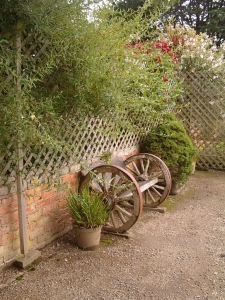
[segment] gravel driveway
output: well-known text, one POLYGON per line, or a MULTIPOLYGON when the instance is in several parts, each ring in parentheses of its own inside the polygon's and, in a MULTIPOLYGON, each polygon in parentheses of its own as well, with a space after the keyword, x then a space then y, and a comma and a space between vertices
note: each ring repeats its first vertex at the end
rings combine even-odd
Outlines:
POLYGON ((111 235, 102 235, 101 246, 95 251, 80 251, 73 243, 73 234, 71 231, 42 250, 42 261, 38 264, 25 271, 18 270, 14 267, 4 271, 0 275, 1 284, 0 299, 37 300, 47 299, 74 300, 161 300, 168 299, 172 300, 217 299, 225 300, 225 173, 216 171, 204 172, 197 171, 190 179, 184 190, 178 196, 171 196, 161 205, 167 207, 167 212, 164 214, 149 212, 145 210, 140 220, 129 231, 131 237, 128 239, 111 235))

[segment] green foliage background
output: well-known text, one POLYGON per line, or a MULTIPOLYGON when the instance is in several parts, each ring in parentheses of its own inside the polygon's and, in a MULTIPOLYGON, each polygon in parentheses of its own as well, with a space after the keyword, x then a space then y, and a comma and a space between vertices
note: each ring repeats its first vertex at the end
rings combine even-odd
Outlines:
POLYGON ((73 116, 80 120, 86 115, 104 117, 113 119, 118 128, 123 127, 133 130, 139 121, 149 119, 163 112, 167 109, 175 106, 175 102, 181 91, 178 78, 175 77, 174 63, 169 55, 165 54, 163 62, 159 65, 154 56, 141 52, 135 54, 126 48, 127 44, 144 36, 148 29, 157 17, 157 13, 149 19, 143 17, 147 8, 141 9, 131 17, 132 12, 114 12, 111 6, 104 6, 90 15, 89 7, 92 1, 76 0, 39 0, 35 1, 23 0, 15 0, 11 1, 3 0, 1 4, 0 23, 0 61, 1 97, 0 116, 2 121, 0 125, 0 150, 4 153, 6 146, 14 136, 25 144, 40 146, 44 144, 50 148, 57 149, 66 148, 66 143, 61 139, 60 132, 61 126, 73 116), (30 36, 34 36, 29 44, 30 52, 28 56, 22 42, 30 36), (16 53, 16 42, 21 37, 23 51, 16 53), (37 59, 36 55, 36 49, 44 48, 43 54, 37 59), (22 61, 21 74, 16 67, 16 62, 22 61), (164 74, 171 80, 165 82, 161 79, 164 74))

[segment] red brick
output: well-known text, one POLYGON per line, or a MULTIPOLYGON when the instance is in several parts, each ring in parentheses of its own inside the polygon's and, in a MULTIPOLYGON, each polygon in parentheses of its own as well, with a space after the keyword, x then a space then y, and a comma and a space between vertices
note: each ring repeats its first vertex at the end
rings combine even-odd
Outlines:
POLYGON ((25 197, 31 197, 35 196, 36 192, 35 193, 35 189, 28 189, 30 190, 25 190, 24 193, 25 197))
POLYGON ((79 182, 79 180, 77 178, 70 181, 70 186, 73 187, 78 186, 79 182))
POLYGON ((4 235, 3 236, 10 232, 11 229, 9 225, 5 226, 0 229, 0 235, 4 235))
POLYGON ((53 222, 50 222, 44 225, 44 229, 47 230, 51 229, 57 226, 57 222, 55 221, 51 221, 53 222))
POLYGON ((54 196, 50 198, 50 202, 52 203, 56 203, 57 202, 63 197, 62 194, 56 194, 58 195, 54 195, 54 196))
POLYGON ((10 222, 11 220, 10 224, 12 221, 18 220, 18 211, 14 211, 14 212, 10 214, 10 222))
POLYGON ((59 208, 67 206, 67 203, 66 199, 62 199, 64 200, 61 200, 57 203, 59 208))
POLYGON ((39 227, 34 230, 33 230, 30 232, 29 232, 28 236, 29 234, 29 239, 32 240, 39 236, 41 236, 45 231, 44 227, 42 226, 43 227, 39 227))
POLYGON ((10 206, 8 205, 6 206, 4 206, 0 207, 0 217, 4 216, 10 212, 10 206))
POLYGON ((12 231, 17 230, 19 227, 19 220, 17 220, 15 221, 11 223, 10 222, 10 227, 12 231))
POLYGON ((37 202, 37 204, 36 204, 38 208, 40 207, 44 207, 49 205, 51 201, 51 199, 49 198, 47 199, 42 199, 37 202))
POLYGON ((18 212, 16 211, 12 213, 7 215, 8 216, 3 217, 1 221, 1 224, 4 225, 11 223, 13 221, 18 220, 18 212))
POLYGON ((10 234, 3 235, 2 240, 2 244, 5 244, 10 242, 14 240, 14 234, 12 233, 8 233, 10 234))
POLYGON ((56 227, 55 225, 55 227, 51 229, 51 234, 55 234, 58 233, 64 229, 65 227, 64 223, 60 223, 59 225, 58 223, 56 227))
POLYGON ((18 238, 19 236, 19 229, 14 231, 13 232, 14 239, 18 238))
POLYGON ((43 214, 47 214, 57 209, 57 204, 56 203, 52 203, 52 204, 48 206, 43 208, 43 214))
POLYGON ((62 181, 65 183, 65 182, 69 182, 75 178, 75 174, 73 173, 74 174, 69 174, 63 177, 62 181))
POLYGON ((36 210, 35 212, 28 215, 27 217, 28 223, 35 222, 36 222, 40 219, 42 218, 42 213, 43 212, 39 211, 36 210))
POLYGON ((48 215, 49 219, 52 220, 57 220, 60 216, 61 215, 59 210, 55 210, 53 211, 49 214, 48 215))
POLYGON ((60 223, 70 218, 71 217, 69 213, 67 214, 65 214, 60 217, 57 221, 59 223, 60 223))
POLYGON ((50 198, 51 197, 56 194, 56 189, 54 189, 47 191, 43 192, 42 197, 44 199, 50 198))
POLYGON ((64 206, 66 207, 62 207, 59 211, 60 211, 60 215, 64 214, 68 214, 69 212, 68 206, 64 206))
POLYGON ((26 213, 28 214, 33 212, 37 210, 36 209, 35 205, 30 205, 32 206, 26 207, 26 213))
POLYGON ((71 227, 72 223, 73 225, 73 220, 70 216, 70 218, 66 219, 64 223, 65 225, 65 227, 71 227))
POLYGON ((39 194, 35 194, 35 195, 28 197, 26 197, 26 204, 29 205, 35 203, 41 198, 42 194, 40 192, 39 194))
POLYGON ((12 202, 10 206, 11 208, 12 213, 13 211, 18 210, 18 202, 12 202))
POLYGON ((32 231, 36 226, 37 225, 33 222, 34 223, 30 223, 26 224, 26 227, 28 231, 32 231))
POLYGON ((17 201, 17 195, 13 195, 9 197, 1 200, 2 206, 6 206, 11 204, 13 202, 17 201))

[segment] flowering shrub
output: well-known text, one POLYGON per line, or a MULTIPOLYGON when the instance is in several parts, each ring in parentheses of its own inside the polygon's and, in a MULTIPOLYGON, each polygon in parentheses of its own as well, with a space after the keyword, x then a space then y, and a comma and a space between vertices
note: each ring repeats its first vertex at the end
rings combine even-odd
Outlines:
POLYGON ((213 38, 208 37, 206 33, 197 34, 194 29, 181 27, 177 26, 175 28, 167 26, 168 41, 175 52, 179 56, 180 62, 180 68, 183 69, 194 72, 194 71, 209 70, 215 72, 219 72, 224 70, 225 62, 224 58, 225 56, 225 42, 220 47, 216 47, 215 43, 213 38))
MULTIPOLYGON (((155 42, 151 41, 143 42, 135 42, 131 45, 127 45, 127 48, 132 50, 134 54, 145 54, 150 58, 147 63, 153 63, 153 67, 155 68, 151 69, 155 72, 159 72, 163 73, 162 76, 162 80, 167 83, 170 79, 174 79, 176 73, 171 72, 171 70, 177 71, 178 56, 175 54, 172 48, 166 41, 160 40, 155 42), (170 74, 170 76, 167 75, 168 71, 170 74), (168 78, 172 76, 172 78, 168 78)), ((146 67, 150 67, 148 66, 146 65, 146 67)))

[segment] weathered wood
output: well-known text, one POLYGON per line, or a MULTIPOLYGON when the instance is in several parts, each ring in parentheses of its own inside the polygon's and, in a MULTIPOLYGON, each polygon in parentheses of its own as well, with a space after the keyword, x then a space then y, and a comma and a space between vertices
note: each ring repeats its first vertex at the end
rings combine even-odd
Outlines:
POLYGON ((170 172, 165 163, 158 157, 151 154, 145 153, 141 153, 130 157, 124 161, 126 168, 134 177, 137 181, 143 196, 143 202, 145 208, 147 206, 152 207, 156 207, 163 202, 168 195, 171 188, 172 182, 170 172))
MULTIPOLYGON (((153 186, 158 182, 158 178, 156 178, 152 180, 141 181, 137 181, 138 186, 139 185, 141 193, 142 192, 143 192, 147 190, 149 188, 153 186)), ((132 192, 129 190, 127 191, 125 191, 121 196, 125 198, 128 197, 132 196, 132 192)))
POLYGON ((166 212, 166 208, 164 207, 160 207, 152 208, 148 206, 145 206, 144 204, 144 208, 150 211, 162 213, 165 213, 166 212))
POLYGON ((120 233, 115 232, 111 232, 104 230, 102 230, 102 233, 105 234, 109 234, 121 237, 128 239, 132 237, 132 234, 130 232, 120 233))
POLYGON ((142 193, 143 192, 145 191, 156 184, 158 182, 158 178, 155 178, 155 179, 143 181, 137 181, 138 184, 142 193))
POLYGON ((197 159, 196 167, 202 169, 214 169, 225 170, 225 129, 224 131, 225 123, 225 91, 224 93, 225 79, 224 72, 220 74, 213 74, 213 70, 209 72, 186 72, 182 73, 185 85, 185 103, 189 103, 189 105, 185 105, 182 109, 180 116, 182 119, 187 132, 191 137, 196 147, 200 149, 197 159))
MULTIPOLYGON (((18 140, 17 141, 17 154, 18 158, 17 169, 17 195, 18 203, 19 225, 20 243, 21 253, 25 256, 26 256, 28 252, 27 238, 26 223, 26 208, 23 187, 22 170, 23 172, 23 154, 22 147, 21 136, 17 136, 18 140)), ((16 58, 17 80, 17 97, 19 97, 21 93, 21 84, 20 80, 21 74, 21 37, 19 33, 16 38, 16 58)), ((20 107, 18 106, 18 117, 20 118, 21 116, 20 107)), ((18 105, 19 105, 20 101, 20 99, 18 99, 18 105)))
POLYGON ((125 170, 119 167, 112 165, 100 165, 91 170, 83 179, 81 183, 80 188, 81 189, 88 186, 102 194, 104 200, 108 205, 110 212, 109 218, 102 229, 110 232, 123 233, 130 229, 138 220, 142 212, 143 203, 142 200, 142 195, 139 187, 135 179, 125 170))

